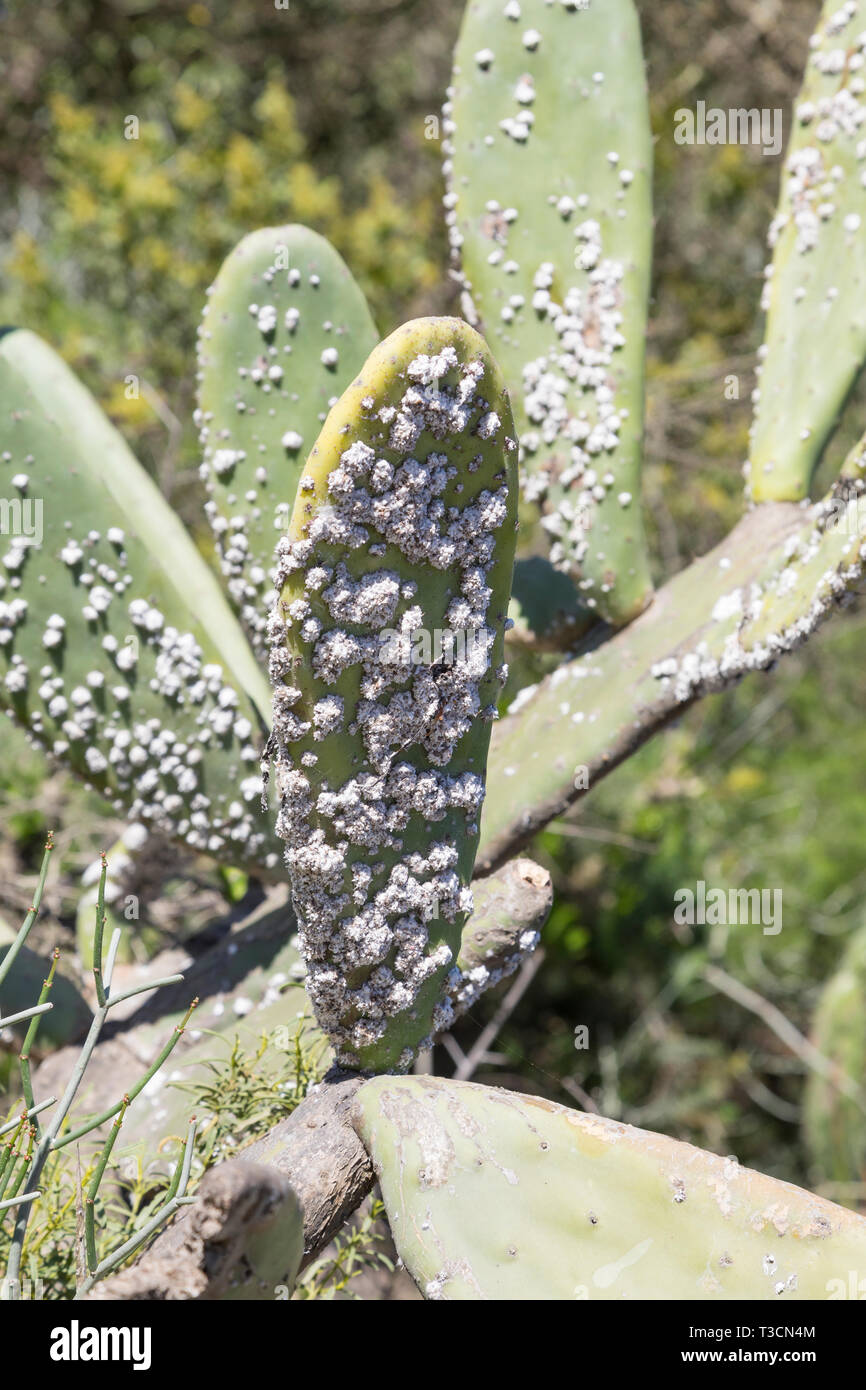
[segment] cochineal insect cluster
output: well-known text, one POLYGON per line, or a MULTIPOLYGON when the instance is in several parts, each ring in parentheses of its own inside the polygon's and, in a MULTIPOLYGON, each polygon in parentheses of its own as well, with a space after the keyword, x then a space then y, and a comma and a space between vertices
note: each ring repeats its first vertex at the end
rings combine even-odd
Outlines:
POLYGON ((272 870, 279 864, 278 847, 261 806, 260 760, 267 691, 245 645, 236 644, 230 608, 176 517, 65 365, 33 335, 17 331, 5 337, 0 353, 0 392, 7 421, 0 461, 0 492, 5 510, 0 559, 0 705, 36 742, 137 821, 203 852, 272 870))
POLYGON ((469 886, 478 836, 489 734, 505 673, 503 645, 516 530, 515 445, 508 398, 485 344, 471 328, 456 320, 423 320, 407 325, 381 344, 329 417, 301 478, 289 533, 278 546, 277 599, 270 625, 279 816, 313 1002, 345 1065, 406 1067, 433 1034, 448 1025, 461 929, 473 905, 469 886), (421 633, 446 659, 425 659, 421 633))
POLYGON ((260 663, 267 663, 266 618, 273 601, 274 549, 280 533, 285 533, 301 469, 329 411, 379 339, 366 302, 339 255, 324 239, 303 226, 291 225, 262 229, 245 237, 226 260, 210 288, 198 335, 198 407, 195 418, 203 453, 200 474, 207 493, 205 512, 214 534, 226 588, 260 663))

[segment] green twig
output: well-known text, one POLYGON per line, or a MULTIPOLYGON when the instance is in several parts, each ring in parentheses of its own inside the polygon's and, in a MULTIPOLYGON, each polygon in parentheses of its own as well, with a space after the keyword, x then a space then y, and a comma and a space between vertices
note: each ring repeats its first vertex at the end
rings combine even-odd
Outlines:
POLYGON ((99 1263, 76 1292, 76 1299, 82 1298, 94 1285, 97 1281, 120 1266, 143 1244, 182 1206, 192 1204, 196 1199, 185 1195, 191 1167, 196 1126, 196 1120, 194 1116, 190 1123, 186 1139, 182 1141, 184 1149, 183 1161, 178 1167, 166 1201, 138 1232, 99 1263))
POLYGON ((5 1027, 10 1026, 15 1023, 31 1019, 51 1010, 54 1006, 48 1003, 43 1005, 37 1005, 14 1014, 0 1018, 0 1026, 5 1027))
POLYGON ((104 1145, 88 1189, 85 1205, 85 1239, 87 1266, 90 1273, 94 1273, 98 1264, 95 1237, 95 1202, 100 1184, 131 1098, 125 1095, 121 1103, 121 1107, 104 1145))
POLYGON ((102 972, 103 936, 106 921, 105 906, 105 887, 107 872, 107 860, 104 850, 101 854, 101 870, 97 894, 96 917, 93 946, 93 971, 99 1008, 106 1004, 106 990, 102 972))
POLYGON ((53 849, 53 834, 49 832, 47 839, 38 881, 32 904, 16 937, 0 963, 0 985, 3 982, 20 950, 24 944, 35 921, 41 904, 51 853, 53 849))
MULTIPOLYGON (((66 1088, 51 1122, 40 1140, 33 1159, 31 1178, 34 1187, 38 1182, 46 1161, 55 1146, 57 1136, 69 1112, 93 1053, 112 1000, 106 996, 106 1002, 95 1010, 91 1025, 66 1088)), ((29 1220, 29 1207, 25 1206, 18 1214, 13 1233, 5 1282, 0 1288, 0 1299, 16 1301, 23 1246, 29 1220)), ((121 937, 119 929, 112 934, 103 980, 107 996, 109 991, 114 964, 121 937)), ((161 1055, 156 1065, 150 1068, 145 1078, 130 1094, 130 1100, 142 1089, 171 1050, 183 1028, 183 1023, 161 1055)), ((103 1120, 98 1120, 77 1134, 64 1139, 63 1144, 88 1131, 103 1120)), ((113 1118, 120 1106, 113 1108, 105 1118, 113 1118)), ((150 988, 158 988, 158 983, 151 982, 150 988)), ((196 1000, 186 1015, 186 1021, 196 1000)))
MULTIPOLYGON (((182 1035, 192 1013, 198 1002, 197 997, 191 1003, 181 1023, 176 1026, 171 1036, 157 1057, 137 1083, 129 1090, 127 1104, 135 1099, 164 1063, 182 1035)), ((98 1116, 91 1119, 77 1129, 65 1135, 60 1140, 52 1139, 53 1150, 59 1150, 81 1138, 117 1115, 124 1103, 122 1100, 98 1116)), ((117 1001, 108 1000, 105 1008, 106 1012, 112 1003, 117 1001)))
MULTIPOLYGON (((32 1087, 30 1067, 30 1053, 39 1025, 41 1015, 35 1015, 30 1022, 19 1059, 22 1086, 22 1090, 28 1110, 33 1110, 35 1103, 32 1087)), ((60 953, 59 948, 55 947, 48 975, 44 980, 37 1007, 45 1005, 51 990, 60 953)))
MULTIPOLYGON (((113 975, 116 958, 121 939, 121 931, 117 927, 112 934, 109 946, 107 958, 103 974, 103 978, 104 988, 107 996, 110 989, 111 982, 113 975)), ((107 1006, 106 1005, 99 1006, 103 1008, 107 1006)), ((106 997, 106 1004, 109 1002, 106 997)))
POLYGON ((7 1187, 16 1161, 20 1154, 20 1150, 17 1146, 20 1140, 26 1121, 26 1115, 22 1115, 15 1128, 11 1138, 4 1147, 5 1151, 0 1157, 0 1199, 4 1196, 7 1187))
POLYGON ((19 1193, 29 1172, 33 1154, 33 1142, 36 1132, 34 1127, 29 1125, 26 1148, 22 1156, 22 1160, 12 1181, 8 1197, 13 1198, 19 1193))
POLYGON ((120 993, 112 995, 106 1002, 106 1007, 110 1009, 122 1001, 144 992, 170 984, 182 982, 184 976, 178 973, 168 976, 138 984, 120 993))
POLYGON ((51 1106, 56 1103, 56 1097, 53 1096, 34 1106, 21 1116, 9 1121, 4 1125, 0 1127, 0 1137, 19 1126, 23 1120, 32 1118, 51 1106))
POLYGON ((41 1190, 32 1190, 4 1200, 0 1200, 0 1211, 15 1206, 19 1206, 30 1203, 41 1195, 41 1190))

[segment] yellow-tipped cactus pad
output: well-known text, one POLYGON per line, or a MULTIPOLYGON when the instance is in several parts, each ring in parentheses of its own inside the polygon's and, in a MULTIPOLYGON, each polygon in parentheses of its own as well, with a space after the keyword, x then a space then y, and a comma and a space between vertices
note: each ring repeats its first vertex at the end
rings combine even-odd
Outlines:
POLYGON ((377 1071, 406 1069, 419 1046, 450 1021, 446 991, 471 903, 470 882, 478 840, 490 728, 505 673, 503 655, 516 529, 516 446, 509 402, 497 367, 480 335, 458 319, 426 319, 407 324, 379 346, 331 413, 302 475, 289 530, 278 555, 278 593, 270 631, 280 817, 314 1006, 343 1064, 377 1071))

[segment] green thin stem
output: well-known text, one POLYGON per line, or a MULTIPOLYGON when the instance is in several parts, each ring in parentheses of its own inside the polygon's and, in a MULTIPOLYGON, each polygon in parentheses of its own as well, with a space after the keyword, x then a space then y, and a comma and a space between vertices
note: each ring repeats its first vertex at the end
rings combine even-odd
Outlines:
POLYGON ((17 1172, 11 1184, 10 1197, 15 1197, 20 1191, 29 1172, 33 1154, 33 1143, 35 1135, 35 1127, 29 1126, 27 1145, 17 1172))
POLYGON ((17 1146, 26 1123, 26 1118, 23 1114, 12 1137, 4 1147, 6 1151, 0 1158, 0 1199, 4 1196, 17 1159, 20 1155, 20 1150, 17 1146))
POLYGON ((119 947, 121 939, 121 932, 119 928, 116 928, 113 933, 109 944, 109 948, 103 976, 104 986, 107 995, 110 990, 115 965, 116 957, 119 947))
MULTIPOLYGON (((29 1111, 35 1107, 30 1068, 30 1053, 39 1025, 41 1014, 33 1016, 27 1031, 19 1058, 22 1087, 25 1103, 29 1111)), ((55 946, 48 975, 44 980, 37 1007, 45 1005, 52 988, 60 951, 55 946)), ((40 1128, 37 1122, 37 1133, 40 1128)))
MULTIPOLYGON (((38 1182, 50 1152, 71 1140, 66 1137, 62 1144, 55 1144, 59 1132, 67 1116, 91 1058, 112 1001, 106 997, 106 1002, 95 1010, 92 1022, 65 1090, 50 1124, 41 1137, 33 1159, 31 1178, 34 1188, 38 1182)), ((0 1299, 16 1301, 23 1246, 29 1220, 30 1207, 26 1205, 19 1212, 13 1233, 7 1268, 6 1282, 0 1288, 0 1299)), ((140 1091, 171 1051, 198 1000, 195 999, 182 1024, 141 1083, 130 1094, 130 1100, 140 1091)), ((121 937, 119 928, 112 935, 104 975, 105 990, 109 991, 115 960, 121 937)), ((114 1107, 105 1117, 87 1126, 72 1138, 88 1132, 106 1118, 112 1118, 120 1107, 114 1107)), ((157 984, 151 983, 150 988, 157 988, 157 984)))
POLYGON ((104 850, 101 854, 101 870, 97 894, 96 917, 93 946, 93 971, 99 1008, 106 1004, 106 989, 102 972, 103 935, 106 922, 105 905, 105 888, 107 872, 107 860, 104 850))
POLYGON ((120 1002, 144 992, 170 984, 182 982, 183 978, 182 974, 173 974, 153 981, 149 981, 132 987, 122 992, 111 996, 107 1001, 107 1008, 110 1009, 120 1002))
POLYGON ((0 1018, 0 1023, 4 1028, 10 1026, 15 1023, 27 1020, 49 1011, 54 1007, 50 1004, 46 1004, 41 1006, 37 1005, 22 1011, 18 1013, 0 1018))
POLYGON ((190 1122, 187 1137, 183 1142, 184 1152, 183 1160, 176 1170, 176 1179, 173 1183, 174 1193, 169 1188, 169 1195, 163 1205, 138 1232, 99 1263, 76 1292, 75 1299, 81 1299, 99 1279, 116 1269, 138 1249, 182 1206, 194 1203, 196 1199, 185 1195, 191 1167, 196 1127, 196 1120, 194 1116, 190 1122))
POLYGON ((103 1146, 96 1168, 88 1189, 85 1204, 85 1239, 87 1266, 91 1274, 96 1270, 98 1263, 95 1235, 95 1201, 102 1178, 130 1102, 130 1096, 125 1096, 122 1101, 119 1113, 103 1146))
POLYGON ((20 950, 24 944, 35 921, 40 907, 48 871, 51 853, 53 849, 53 834, 49 832, 47 839, 38 881, 32 904, 15 939, 0 963, 0 984, 2 984, 20 950))
MULTIPOLYGON (((192 1013, 198 1002, 197 997, 191 1003, 181 1023, 176 1026, 171 1036, 157 1057, 128 1094, 128 1102, 134 1100, 165 1062, 182 1035, 192 1013)), ((60 1140, 52 1139, 52 1148, 57 1151, 78 1140, 117 1115, 124 1102, 120 1101, 98 1116, 91 1119, 77 1129, 65 1135, 60 1140)), ((106 1011, 112 1001, 107 1002, 106 1011)))
POLYGON ((0 1128, 0 1137, 12 1130, 21 1125, 22 1121, 34 1117, 52 1105, 56 1103, 56 1097, 53 1096, 34 1106, 21 1116, 10 1121, 0 1128))
POLYGON ((176 1164, 174 1173, 166 1195, 166 1202, 173 1200, 176 1196, 183 1197, 187 1187, 193 1155, 193 1145, 197 1124, 196 1115, 190 1118, 187 1137, 181 1141, 182 1153, 182 1160, 176 1164))
POLYGON ((0 1211, 16 1206, 20 1206, 30 1203, 41 1195, 41 1190, 33 1190, 8 1199, 0 1200, 0 1211))

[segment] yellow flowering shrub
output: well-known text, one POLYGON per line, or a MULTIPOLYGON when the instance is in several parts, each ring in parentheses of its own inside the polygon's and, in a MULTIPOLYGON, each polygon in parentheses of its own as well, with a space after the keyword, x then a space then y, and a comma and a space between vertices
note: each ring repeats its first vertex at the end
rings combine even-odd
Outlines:
POLYGON ((168 445, 165 424, 145 394, 129 399, 124 383, 129 375, 146 380, 184 426, 181 451, 186 467, 195 463, 196 445, 190 420, 194 374, 194 334, 205 291, 225 255, 242 235, 258 227, 286 221, 304 222, 327 235, 350 262, 386 332, 392 326, 395 307, 425 293, 445 272, 426 251, 439 212, 431 199, 407 208, 382 173, 369 174, 351 200, 336 176, 320 174, 307 156, 292 97, 281 74, 204 67, 125 104, 78 105, 69 90, 53 90, 46 102, 45 168, 51 184, 39 194, 40 231, 17 229, 5 249, 0 319, 34 327, 54 342, 84 377, 144 460, 158 468, 168 445))

